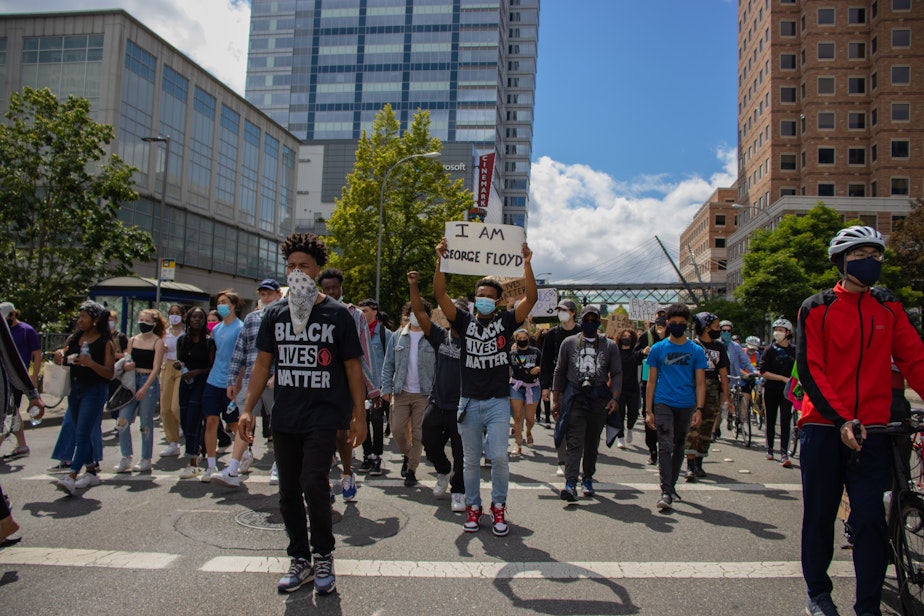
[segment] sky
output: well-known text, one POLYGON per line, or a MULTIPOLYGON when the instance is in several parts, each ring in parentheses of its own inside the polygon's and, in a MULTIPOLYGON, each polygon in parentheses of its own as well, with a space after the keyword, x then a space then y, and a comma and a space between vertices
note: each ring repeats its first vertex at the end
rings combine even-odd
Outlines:
MULTIPOLYGON (((677 278, 653 237, 658 236, 676 261, 679 235, 715 188, 733 185, 736 177, 736 0, 541 0, 529 218, 527 236, 533 255, 533 271, 554 282, 670 282, 677 278)), ((80 0, 80 9, 122 8, 240 94, 244 93, 250 10, 247 0, 80 0)), ((74 0, 30 0, 25 9, 22 0, 0 0, 0 13, 73 10, 74 0)))

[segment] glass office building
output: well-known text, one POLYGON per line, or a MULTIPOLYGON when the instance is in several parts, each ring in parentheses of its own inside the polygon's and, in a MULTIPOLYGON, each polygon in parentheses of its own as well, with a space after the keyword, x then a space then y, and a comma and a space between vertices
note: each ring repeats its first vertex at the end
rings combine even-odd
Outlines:
POLYGON ((357 140, 386 102, 392 105, 404 131, 418 108, 430 111, 432 134, 447 143, 472 143, 479 153, 496 152, 493 184, 503 200, 503 222, 525 226, 528 198, 537 51, 539 0, 253 0, 246 91, 246 98, 301 139, 309 141, 357 140))

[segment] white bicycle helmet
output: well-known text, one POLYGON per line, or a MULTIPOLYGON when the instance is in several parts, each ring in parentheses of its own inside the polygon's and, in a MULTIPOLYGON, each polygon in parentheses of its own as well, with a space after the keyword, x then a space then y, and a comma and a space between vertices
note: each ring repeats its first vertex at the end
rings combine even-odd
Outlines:
POLYGON ((793 329, 792 323, 788 320, 781 317, 772 323, 772 328, 776 328, 779 327, 787 329, 791 333, 793 329))
POLYGON ((828 255, 830 260, 834 262, 837 256, 855 248, 863 246, 873 246, 885 251, 885 243, 881 234, 876 229, 866 226, 855 225, 839 231, 830 242, 828 249, 828 255))
POLYGON ((720 327, 724 328, 725 327, 733 328, 733 323, 729 320, 721 320, 720 323, 720 327))
POLYGON ((760 344, 760 339, 755 336, 748 336, 745 341, 746 345, 751 348, 755 349, 759 348, 760 344))

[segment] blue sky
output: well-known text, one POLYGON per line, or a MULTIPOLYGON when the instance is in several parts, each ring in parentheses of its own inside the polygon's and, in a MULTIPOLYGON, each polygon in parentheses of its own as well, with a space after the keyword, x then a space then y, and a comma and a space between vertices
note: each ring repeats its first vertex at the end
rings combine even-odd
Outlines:
MULTIPOLYGON (((534 272, 552 272, 552 282, 649 282, 674 280, 675 276, 653 238, 656 233, 676 258, 679 235, 714 189, 735 182, 736 68, 736 0, 541 0, 539 50, 529 217, 527 236, 534 253, 534 272)), ((122 8, 243 95, 249 27, 249 2, 240 0, 80 0, 80 9, 122 8)), ((26 7, 21 0, 0 0, 0 12, 75 10, 74 0, 31 0, 26 7)))

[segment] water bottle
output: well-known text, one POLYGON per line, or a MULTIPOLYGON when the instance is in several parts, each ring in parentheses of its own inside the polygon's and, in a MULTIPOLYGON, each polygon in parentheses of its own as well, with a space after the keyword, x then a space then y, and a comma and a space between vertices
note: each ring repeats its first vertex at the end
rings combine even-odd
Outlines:
POLYGON ((234 413, 234 412, 238 410, 238 406, 234 400, 233 399, 227 407, 227 414, 230 415, 234 413))
POLYGON ((180 372, 181 372, 181 376, 186 375, 189 371, 189 370, 184 364, 183 366, 180 372))
POLYGON ((38 417, 40 410, 38 406, 29 406, 28 413, 30 418, 30 422, 32 426, 37 426, 42 423, 42 418, 38 417))
POLYGON ((80 355, 83 356, 88 356, 90 355, 90 351, 89 344, 85 341, 81 343, 80 351, 80 355))

